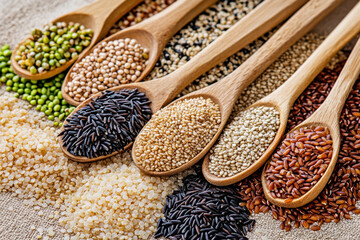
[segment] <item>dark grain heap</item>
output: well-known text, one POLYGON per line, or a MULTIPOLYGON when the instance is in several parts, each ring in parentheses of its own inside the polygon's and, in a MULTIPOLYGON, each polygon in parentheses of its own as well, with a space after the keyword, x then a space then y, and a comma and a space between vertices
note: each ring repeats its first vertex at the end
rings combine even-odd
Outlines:
POLYGON ((184 186, 179 189, 174 191, 172 195, 168 195, 163 211, 166 219, 160 219, 158 223, 158 229, 154 237, 159 237, 164 236, 169 239, 187 239, 191 240, 200 239, 208 240, 227 239, 247 239, 245 236, 249 230, 250 232, 255 224, 255 220, 248 219, 250 212, 244 207, 239 206, 242 200, 236 193, 236 189, 234 186, 224 187, 217 187, 210 184, 200 175, 190 175, 183 179, 184 186))
POLYGON ((116 151, 120 151, 134 140, 142 128, 151 117, 150 101, 144 94, 135 89, 130 90, 125 89, 118 92, 106 91, 99 97, 82 108, 69 118, 64 126, 64 130, 60 134, 64 143, 63 146, 72 154, 78 156, 84 156, 89 158, 93 158, 110 154, 116 151))

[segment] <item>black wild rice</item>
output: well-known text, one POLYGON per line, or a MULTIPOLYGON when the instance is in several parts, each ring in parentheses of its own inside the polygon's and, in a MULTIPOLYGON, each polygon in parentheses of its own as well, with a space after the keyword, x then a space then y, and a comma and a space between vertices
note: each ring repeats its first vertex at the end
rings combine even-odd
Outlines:
POLYGON ((145 94, 140 92, 136 89, 129 90, 125 89, 118 92, 110 91, 105 91, 101 96, 94 100, 67 119, 67 123, 64 125, 64 129, 59 136, 62 135, 63 145, 71 154, 78 156, 84 156, 89 158, 93 158, 110 154, 116 151, 123 150, 124 147, 132 142, 146 123, 151 117, 150 101, 145 94))
POLYGON ((250 232, 255 224, 255 220, 249 219, 250 213, 246 207, 241 207, 240 204, 242 201, 238 194, 235 186, 221 187, 214 186, 207 182, 199 172, 198 175, 190 175, 184 178, 184 183, 183 187, 179 187, 179 190, 175 190, 172 195, 168 195, 163 210, 165 217, 159 220, 157 231, 155 235, 156 238, 163 236, 169 239, 187 239, 191 240, 198 239, 210 240, 225 239, 247 239, 245 236, 249 230, 250 232))

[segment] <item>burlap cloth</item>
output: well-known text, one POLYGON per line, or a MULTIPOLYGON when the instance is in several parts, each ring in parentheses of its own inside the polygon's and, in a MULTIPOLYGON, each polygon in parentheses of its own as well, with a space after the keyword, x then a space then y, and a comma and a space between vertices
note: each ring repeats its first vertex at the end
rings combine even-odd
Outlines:
MULTIPOLYGON (((33 27, 39 27, 53 19, 63 14, 92 2, 94 0, 0 0, 0 45, 7 43, 13 48, 17 42, 23 39, 33 27)), ((44 228, 46 237, 46 229, 53 227, 56 234, 53 239, 63 239, 63 235, 60 233, 61 228, 56 221, 47 217, 54 212, 54 208, 48 207, 42 210, 45 215, 41 216, 31 207, 25 206, 21 200, 11 195, 11 193, 0 193, 0 240, 12 240, 35 239, 40 234, 35 230, 31 230, 31 226, 35 226, 35 228, 44 228)), ((322 230, 318 232, 314 232, 302 229, 296 229, 288 233, 283 231, 279 230, 279 222, 273 220, 271 215, 256 215, 257 224, 254 231, 247 236, 251 239, 356 239, 360 239, 360 217, 354 215, 352 220, 343 220, 338 223, 324 224, 322 230)), ((332 14, 315 30, 326 34, 332 27, 358 0, 345 0, 341 7, 332 14)), ((0 94, 2 94, 4 88, 0 88, 0 94)))

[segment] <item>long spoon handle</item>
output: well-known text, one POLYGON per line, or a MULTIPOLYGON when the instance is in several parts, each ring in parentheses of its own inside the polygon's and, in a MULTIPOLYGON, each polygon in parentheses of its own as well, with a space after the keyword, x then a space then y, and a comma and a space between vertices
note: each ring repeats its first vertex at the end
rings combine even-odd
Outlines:
MULTIPOLYGON (((157 104, 156 109, 160 108, 171 101, 175 97, 189 84, 195 79, 226 59, 239 50, 279 24, 287 18, 304 4, 308 0, 266 0, 224 33, 207 47, 200 52, 184 65, 166 77, 151 82, 158 85, 156 90, 164 96, 164 101, 157 104)), ((341 2, 339 1, 331 1, 334 2, 341 2)))
POLYGON ((92 16, 95 23, 97 29, 92 29, 97 33, 97 38, 100 39, 104 38, 112 26, 124 15, 141 2, 144 0, 98 0, 68 14, 87 14, 92 16))
POLYGON ((295 101, 298 97, 322 70, 335 54, 339 51, 353 38, 360 32, 360 2, 355 5, 355 6, 323 42, 305 62, 285 83, 272 94, 279 96, 278 100, 280 104, 284 104, 287 106, 292 106, 295 101))
POLYGON ((360 38, 359 38, 338 78, 335 83, 331 91, 324 102, 319 108, 311 117, 317 117, 322 119, 330 124, 338 124, 338 121, 345 102, 354 84, 358 78, 360 73, 360 38))
POLYGON ((300 38, 313 28, 316 24, 335 8, 335 7, 343 1, 331 0, 311 0, 298 11, 257 51, 239 67, 232 73, 222 80, 211 86, 209 90, 203 89, 204 92, 210 92, 218 97, 224 103, 224 108, 222 112, 226 115, 230 114, 235 103, 242 91, 251 83, 267 68, 284 52, 300 38))
POLYGON ((183 26, 209 7, 218 0, 178 0, 170 6, 165 10, 146 20, 138 25, 137 28, 142 28, 150 32, 158 40, 160 48, 163 48, 173 35, 183 26))

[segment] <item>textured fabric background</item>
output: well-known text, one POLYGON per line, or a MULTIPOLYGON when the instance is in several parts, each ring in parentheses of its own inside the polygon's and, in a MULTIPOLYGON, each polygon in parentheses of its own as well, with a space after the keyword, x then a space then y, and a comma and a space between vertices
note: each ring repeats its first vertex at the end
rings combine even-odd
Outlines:
MULTIPOLYGON (((94 0, 0 0, 0 45, 7 43, 13 48, 17 43, 25 38, 33 27, 39 27, 57 17, 63 14, 92 2, 94 0)), ((55 210, 49 207, 44 210, 44 216, 39 216, 37 211, 30 207, 24 205, 22 201, 14 197, 9 193, 0 193, 0 240, 16 240, 35 239, 38 234, 36 230, 31 231, 31 225, 45 230, 52 225, 56 234, 53 239, 63 239, 63 235, 60 232, 61 227, 58 225, 56 220, 52 220, 47 217, 55 210)), ((295 229, 288 233, 280 230, 278 221, 273 220, 268 213, 267 216, 261 215, 256 216, 257 223, 254 231, 247 236, 251 239, 360 239, 360 217, 355 217, 351 220, 343 220, 337 224, 324 224, 321 231, 317 232, 302 229, 295 229)), ((345 0, 343 4, 321 24, 315 30, 324 34, 329 31, 338 21, 358 0, 345 0)), ((4 91, 2 87, 0 94, 4 91)))

